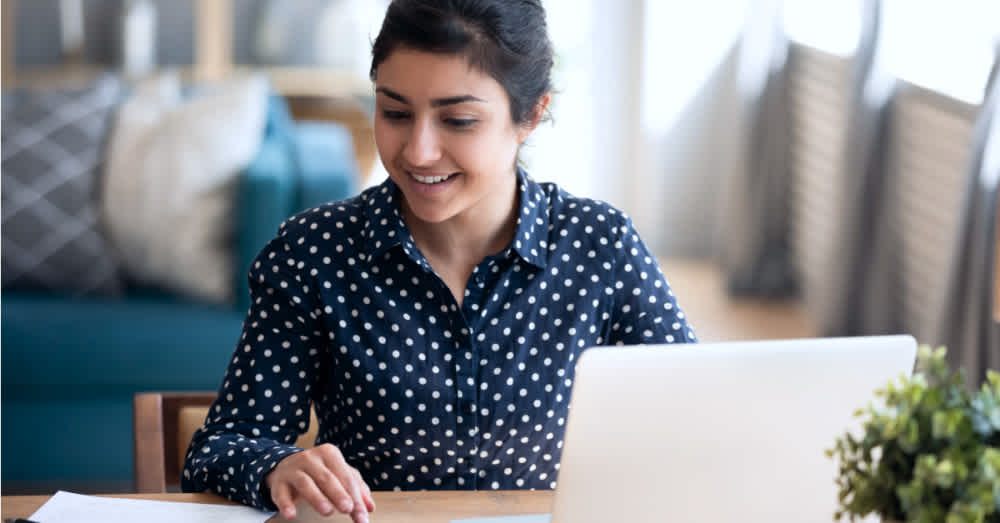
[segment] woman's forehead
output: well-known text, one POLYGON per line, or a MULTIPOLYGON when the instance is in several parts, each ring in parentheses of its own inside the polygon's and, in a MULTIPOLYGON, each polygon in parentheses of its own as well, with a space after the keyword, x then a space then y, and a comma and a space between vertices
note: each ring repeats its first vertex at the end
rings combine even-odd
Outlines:
POLYGON ((470 64, 466 56, 455 54, 433 53, 402 48, 394 51, 378 66, 375 83, 376 89, 388 90, 404 97, 411 103, 428 103, 436 99, 470 95, 487 102, 506 102, 506 97, 502 87, 496 80, 470 64))

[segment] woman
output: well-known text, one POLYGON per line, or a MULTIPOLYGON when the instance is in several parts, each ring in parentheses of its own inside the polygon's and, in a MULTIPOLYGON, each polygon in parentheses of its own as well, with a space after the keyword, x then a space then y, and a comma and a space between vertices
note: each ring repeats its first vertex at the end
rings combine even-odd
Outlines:
POLYGON ((369 486, 379 489, 491 489, 554 488, 575 361, 583 349, 593 345, 692 342, 695 338, 658 267, 626 216, 605 203, 571 196, 552 184, 538 184, 517 166, 518 149, 544 117, 549 101, 552 55, 541 0, 394 0, 374 45, 371 75, 376 91, 375 141, 390 179, 354 198, 302 212, 282 225, 278 235, 259 255, 250 272, 252 303, 240 341, 205 426, 193 437, 182 479, 185 491, 210 490, 240 502, 294 516, 296 501, 305 500, 321 513, 344 512, 360 523, 374 507, 369 486), (320 424, 318 446, 305 451, 290 445, 307 428, 310 404, 314 404, 320 424))

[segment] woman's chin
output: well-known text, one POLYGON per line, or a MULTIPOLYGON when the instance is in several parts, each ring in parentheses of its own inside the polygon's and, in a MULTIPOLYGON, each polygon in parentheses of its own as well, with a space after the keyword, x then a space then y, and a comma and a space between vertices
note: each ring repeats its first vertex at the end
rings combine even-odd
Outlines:
POLYGON ((407 175, 403 180, 397 180, 397 185, 401 186, 402 191, 411 213, 420 220, 427 223, 440 223, 452 217, 456 214, 453 203, 461 187, 461 175, 456 175, 445 181, 433 184, 421 183, 407 175))
POLYGON ((453 217, 454 213, 450 211, 447 205, 436 204, 437 205, 420 202, 408 202, 408 206, 411 214, 421 222, 433 224, 441 223, 453 217))

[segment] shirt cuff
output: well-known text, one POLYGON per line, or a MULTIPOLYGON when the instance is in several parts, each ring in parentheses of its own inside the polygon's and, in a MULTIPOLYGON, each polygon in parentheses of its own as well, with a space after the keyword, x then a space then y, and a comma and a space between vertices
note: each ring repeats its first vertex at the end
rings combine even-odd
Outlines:
POLYGON ((258 508, 269 511, 278 511, 271 498, 271 493, 264 480, 265 476, 282 460, 305 449, 291 445, 277 444, 259 453, 259 457, 248 463, 245 478, 245 488, 251 504, 258 508))

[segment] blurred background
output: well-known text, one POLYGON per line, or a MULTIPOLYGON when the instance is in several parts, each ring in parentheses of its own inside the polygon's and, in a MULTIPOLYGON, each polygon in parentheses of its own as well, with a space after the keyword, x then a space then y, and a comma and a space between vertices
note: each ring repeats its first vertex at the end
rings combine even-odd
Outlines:
MULTIPOLYGON (((666 274, 702 341, 908 333, 923 343, 948 345, 951 360, 979 382, 988 368, 1000 368, 1000 304, 997 183, 1000 176, 1000 4, 994 0, 701 0, 544 0, 556 55, 553 121, 539 129, 521 152, 524 164, 537 180, 557 182, 571 192, 608 201, 629 213, 666 274)), ((128 491, 132 486, 132 393, 144 390, 215 390, 237 339, 246 305, 245 269, 284 217, 322 202, 347 197, 384 179, 371 136, 372 90, 367 77, 370 47, 388 2, 384 0, 2 0, 3 67, 2 218, 2 488, 4 494, 74 489, 86 492, 128 491)))

